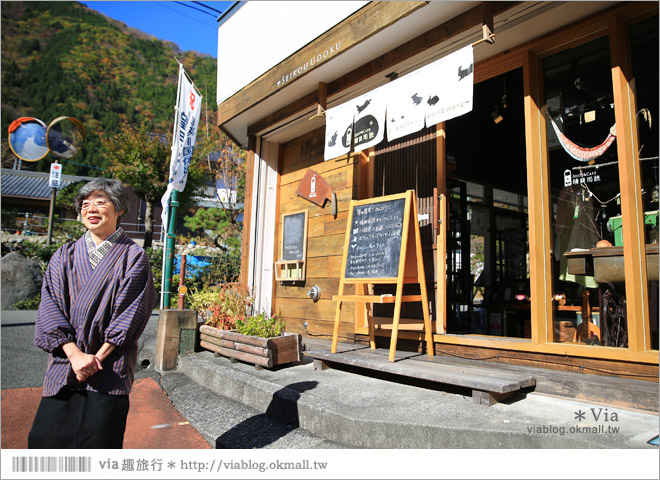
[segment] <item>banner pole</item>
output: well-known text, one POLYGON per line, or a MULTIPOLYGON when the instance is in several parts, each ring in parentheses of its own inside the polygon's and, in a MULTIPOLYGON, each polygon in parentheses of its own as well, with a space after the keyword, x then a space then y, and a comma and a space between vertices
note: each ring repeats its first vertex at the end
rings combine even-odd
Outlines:
POLYGON ((176 223, 176 218, 177 208, 179 204, 178 199, 179 192, 175 189, 170 196, 170 207, 168 217, 168 226, 169 226, 166 238, 166 253, 163 286, 163 309, 169 309, 171 304, 171 289, 172 281, 173 261, 175 253, 176 223))
MULTIPOLYGON (((171 294, 170 289, 165 288, 166 283, 171 286, 171 276, 169 277, 169 281, 166 281, 167 277, 166 273, 167 269, 167 260, 171 253, 168 249, 169 244, 168 239, 169 225, 171 216, 168 211, 168 213, 162 226, 163 238, 163 251, 162 266, 161 289, 161 302, 160 309, 169 308, 170 303, 165 301, 165 293, 171 294)), ((172 135, 173 141, 172 152, 174 152, 174 143, 176 138, 180 112, 179 108, 180 102, 183 65, 177 60, 179 66, 178 75, 178 81, 176 98, 176 102, 174 107, 175 113, 175 118, 172 135)), ((172 165, 173 161, 171 158, 170 163, 170 178, 172 174, 172 165)), ((168 205, 172 198, 172 194, 170 194, 170 198, 168 200, 168 205)))

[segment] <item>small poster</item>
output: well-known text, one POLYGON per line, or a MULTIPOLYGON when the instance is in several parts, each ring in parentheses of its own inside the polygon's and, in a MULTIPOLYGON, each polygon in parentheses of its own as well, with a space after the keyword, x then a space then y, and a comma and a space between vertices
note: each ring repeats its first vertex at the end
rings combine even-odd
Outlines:
POLYGON ((353 135, 354 106, 353 102, 348 102, 341 105, 331 108, 326 111, 326 128, 325 137, 324 160, 326 161, 343 155, 349 152, 351 147, 353 135))
POLYGON ((428 76, 428 92, 426 118, 426 126, 429 127, 472 111, 474 74, 473 46, 469 45, 425 67, 424 74, 428 76))

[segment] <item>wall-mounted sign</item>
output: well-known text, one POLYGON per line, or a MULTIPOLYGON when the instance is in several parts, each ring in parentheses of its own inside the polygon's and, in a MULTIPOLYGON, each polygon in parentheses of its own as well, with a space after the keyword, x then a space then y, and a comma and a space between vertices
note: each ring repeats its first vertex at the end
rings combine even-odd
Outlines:
POLYGON ((296 194, 321 207, 323 207, 326 200, 332 200, 332 189, 325 179, 312 169, 308 169, 305 175, 301 181, 297 190, 296 194))
POLYGON ((276 280, 281 281, 305 281, 305 267, 307 240, 308 218, 308 210, 282 215, 280 260, 275 262, 276 268, 276 280))
POLYGON ((341 40, 335 44, 312 56, 305 62, 301 64, 296 68, 285 74, 276 82, 277 87, 282 87, 292 80, 306 72, 309 68, 310 70, 334 55, 341 49, 341 40))

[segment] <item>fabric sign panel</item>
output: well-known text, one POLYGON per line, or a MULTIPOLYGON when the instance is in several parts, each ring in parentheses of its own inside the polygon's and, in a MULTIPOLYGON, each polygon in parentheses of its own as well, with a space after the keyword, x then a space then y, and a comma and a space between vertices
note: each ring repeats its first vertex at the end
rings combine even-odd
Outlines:
POLYGON ((424 68, 424 74, 429 79, 427 96, 426 127, 428 127, 472 111, 474 74, 473 47, 469 45, 431 64, 424 68))
POLYGON ((355 106, 354 117, 354 131, 353 131, 355 151, 364 150, 378 144, 384 139, 385 127, 385 119, 388 85, 385 85, 355 99, 351 103, 355 106))
POLYGON ((387 108, 387 136, 388 142, 419 131, 424 127, 428 97, 427 92, 426 77, 423 69, 403 76, 389 84, 387 108))
POLYGON ((326 110, 326 127, 324 157, 325 161, 344 155, 350 151, 353 134, 354 106, 352 102, 348 102, 341 105, 326 110))

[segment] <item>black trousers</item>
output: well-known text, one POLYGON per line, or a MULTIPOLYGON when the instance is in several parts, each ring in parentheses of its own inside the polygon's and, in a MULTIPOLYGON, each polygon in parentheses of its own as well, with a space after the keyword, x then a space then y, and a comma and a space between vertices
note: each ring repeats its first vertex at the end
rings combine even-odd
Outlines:
POLYGON ((28 439, 28 449, 97 449, 102 448, 119 449, 123 448, 123 440, 129 406, 128 395, 110 395, 93 392, 64 389, 53 397, 42 397, 28 439))

